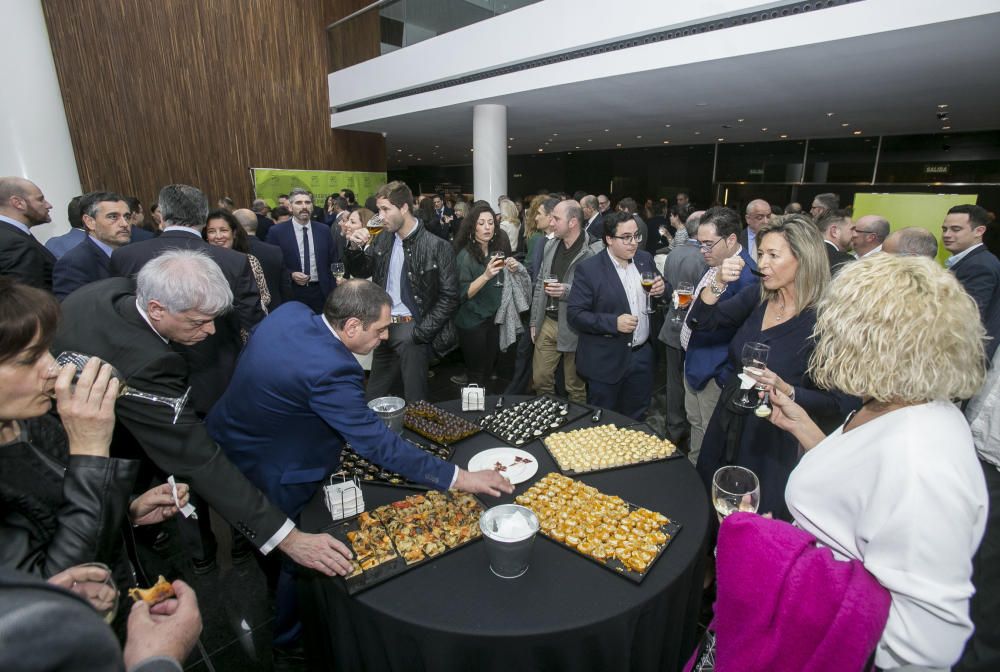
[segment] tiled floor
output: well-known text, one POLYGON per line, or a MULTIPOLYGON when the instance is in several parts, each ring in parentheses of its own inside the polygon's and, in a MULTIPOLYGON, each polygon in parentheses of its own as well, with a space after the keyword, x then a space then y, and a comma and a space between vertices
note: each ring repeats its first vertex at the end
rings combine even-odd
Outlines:
MULTIPOLYGON (((170 523, 171 547, 163 554, 143 553, 143 563, 147 574, 183 578, 196 589, 204 623, 201 645, 204 651, 196 648, 185 665, 185 669, 198 672, 253 672, 271 669, 271 645, 273 613, 263 574, 255 561, 250 560, 234 567, 230 559, 230 536, 226 524, 213 513, 213 524, 219 544, 219 567, 206 575, 196 576, 179 543, 175 523, 170 523)), ((460 355, 454 353, 432 369, 430 384, 430 401, 441 401, 458 398, 460 388, 449 380, 451 376, 465 372, 460 355)), ((664 369, 661 361, 656 378, 657 386, 647 422, 657 431, 662 431, 664 400, 663 391, 664 369)), ((512 371, 511 360, 500 362, 496 378, 487 385, 489 394, 500 392, 506 387, 512 371)))

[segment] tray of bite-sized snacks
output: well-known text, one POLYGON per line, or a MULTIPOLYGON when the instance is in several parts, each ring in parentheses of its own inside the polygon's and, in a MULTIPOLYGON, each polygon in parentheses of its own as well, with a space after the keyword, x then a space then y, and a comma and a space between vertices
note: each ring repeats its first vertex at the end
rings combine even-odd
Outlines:
MULTIPOLYGON (((415 489, 429 489, 428 487, 408 480, 402 475, 383 468, 371 462, 357 453, 347 443, 342 451, 339 471, 345 472, 348 477, 355 477, 362 482, 382 485, 415 489)), ((403 437, 406 442, 427 453, 447 461, 451 459, 454 448, 429 444, 403 437)))
POLYGON ((470 493, 430 491, 425 494, 412 495, 403 500, 391 503, 361 514, 357 518, 328 527, 327 531, 347 545, 353 552, 352 570, 344 579, 348 594, 353 594, 371 587, 480 538, 479 519, 484 508, 470 493))
POLYGON ((550 434, 542 443, 563 474, 574 475, 603 471, 656 461, 660 461, 684 456, 670 440, 658 438, 647 426, 642 429, 620 428, 613 424, 609 424, 550 434))
POLYGON ((407 405, 404 416, 404 427, 442 446, 450 446, 480 431, 480 427, 459 416, 453 414, 425 401, 421 400, 407 405))
POLYGON ((592 411, 588 408, 546 395, 542 395, 489 413, 480 418, 479 423, 481 427, 497 438, 513 446, 519 446, 541 437, 555 429, 577 420, 592 411))
POLYGON ((600 565, 637 583, 641 582, 681 528, 680 524, 657 512, 636 506, 618 497, 605 494, 594 487, 552 471, 515 499, 516 503, 531 509, 539 519, 540 532, 551 540, 600 565))

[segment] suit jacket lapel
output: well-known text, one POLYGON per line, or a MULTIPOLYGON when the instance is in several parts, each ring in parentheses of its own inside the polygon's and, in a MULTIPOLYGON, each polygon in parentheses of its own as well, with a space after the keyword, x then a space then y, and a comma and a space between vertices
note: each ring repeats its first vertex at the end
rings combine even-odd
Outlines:
POLYGON ((631 310, 627 294, 609 253, 605 249, 600 253, 604 259, 604 263, 605 273, 608 277, 608 284, 612 287, 619 305, 624 307, 624 313, 631 313, 631 310))

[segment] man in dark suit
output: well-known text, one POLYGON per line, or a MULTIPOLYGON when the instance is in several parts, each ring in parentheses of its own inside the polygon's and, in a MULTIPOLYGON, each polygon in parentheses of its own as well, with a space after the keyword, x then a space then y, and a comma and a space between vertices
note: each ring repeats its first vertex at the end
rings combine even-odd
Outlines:
POLYGON ((87 236, 86 229, 83 224, 80 203, 86 194, 73 197, 67 207, 67 217, 71 227, 70 231, 62 235, 50 237, 45 243, 45 247, 58 259, 85 240, 87 236))
MULTIPOLYGON (((130 278, 110 278, 85 286, 63 301, 61 324, 52 345, 55 351, 76 351, 96 356, 113 365, 132 389, 171 398, 182 398, 191 383, 189 363, 171 345, 193 346, 214 334, 216 320, 234 302, 228 280, 206 250, 171 249, 146 263, 135 281, 130 278)), ((189 483, 193 489, 265 555, 278 547, 296 562, 328 574, 345 573, 350 566, 342 561, 343 551, 329 535, 303 534, 255 488, 218 448, 189 404, 178 414, 165 404, 124 396, 116 404, 117 426, 111 449, 113 457, 144 458, 163 471, 189 483)), ((210 517, 207 509, 200 511, 199 520, 210 517)), ((161 207, 170 205, 169 197, 160 201, 161 207)))
POLYGON ((654 336, 650 327, 650 314, 646 314, 646 293, 657 298, 663 294, 665 285, 653 262, 652 256, 642 249, 638 226, 632 215, 622 212, 605 217, 603 238, 606 250, 580 262, 576 270, 566 309, 567 320, 579 337, 576 350, 576 365, 578 374, 587 381, 587 404, 606 408, 639 420, 643 419, 648 409, 652 393, 655 367, 654 336), (643 274, 651 274, 655 279, 650 288, 644 289, 643 274))
POLYGON ((251 254, 259 260, 271 297, 271 301, 268 305, 269 312, 275 309, 284 302, 293 300, 291 285, 290 273, 284 268, 283 254, 278 246, 263 242, 256 235, 259 220, 253 211, 248 209, 238 209, 232 213, 247 234, 251 254))
POLYGON ((200 232, 206 222, 208 202, 204 194, 196 188, 185 185, 168 185, 161 190, 159 197, 159 210, 164 223, 163 233, 157 238, 124 246, 114 251, 111 257, 111 274, 117 276, 135 276, 147 262, 170 249, 191 249, 204 251, 218 264, 228 281, 235 299, 234 310, 216 320, 215 334, 196 346, 181 348, 191 367, 195 384, 192 394, 192 402, 196 411, 205 414, 225 390, 242 346, 240 327, 249 333, 264 316, 260 303, 259 291, 246 255, 226 248, 210 245, 202 239, 200 232))
POLYGON ((991 337, 987 347, 989 357, 995 352, 997 341, 1000 336, 1000 288, 1000 260, 985 248, 982 242, 989 220, 987 211, 979 205, 966 204, 955 206, 949 210, 942 226, 942 244, 952 255, 946 262, 946 266, 953 272, 966 291, 977 303, 983 324, 988 330, 987 335, 991 337))
MULTIPOLYGON (((326 302, 323 314, 316 315, 295 301, 272 313, 260 326, 240 361, 229 389, 205 420, 209 432, 235 464, 294 521, 339 464, 342 445, 346 443, 368 459, 424 485, 443 491, 451 487, 497 496, 514 491, 507 480, 492 470, 470 473, 411 447, 392 431, 366 406, 363 372, 354 355, 367 355, 388 337, 391 297, 382 289, 365 279, 343 282, 326 302), (296 347, 288 348, 289 334, 295 334, 296 347)), ((278 581, 275 647, 293 647, 301 631, 295 606, 295 566, 283 561, 278 581)))
POLYGON ((823 236, 831 272, 834 276, 845 265, 856 259, 846 252, 850 245, 852 234, 852 223, 850 217, 842 210, 832 210, 820 217, 815 223, 823 236))
POLYGON ((580 202, 585 221, 583 225, 589 235, 594 238, 599 239, 603 239, 603 233, 604 215, 599 208, 598 199, 592 195, 585 195, 580 202))
POLYGON ((321 313, 327 296, 332 292, 336 282, 331 272, 331 263, 340 261, 340 252, 336 247, 329 227, 319 222, 311 220, 313 205, 312 195, 304 189, 296 188, 288 195, 292 216, 290 221, 277 224, 269 230, 267 242, 282 249, 285 269, 291 273, 293 299, 306 304, 316 313, 321 313))
POLYGON ((744 217, 746 225, 739 237, 739 243, 745 249, 754 269, 756 269, 757 257, 757 246, 756 239, 757 233, 762 226, 768 223, 772 213, 770 205, 764 199, 755 199, 747 204, 744 217))
POLYGON ((270 209, 267 203, 264 199, 255 199, 252 204, 251 209, 256 215, 258 222, 256 232, 258 239, 262 241, 266 241, 267 235, 270 228, 275 222, 269 217, 270 209))
POLYGON ((18 177, 0 177, 0 275, 9 276, 25 284, 48 291, 52 291, 52 271, 56 258, 50 251, 30 234, 29 228, 52 221, 49 214, 52 207, 38 187, 31 181, 18 177))
POLYGON ((77 289, 87 284, 110 277, 110 258, 114 250, 130 242, 132 228, 127 216, 130 211, 127 203, 120 195, 110 192, 94 192, 84 196, 81 203, 82 219, 88 235, 86 239, 56 261, 53 271, 53 292, 60 301, 77 289))
MULTIPOLYGON (((452 208, 447 207, 442 195, 437 193, 433 198, 433 203, 435 218, 437 221, 439 229, 445 232, 449 232, 452 227, 452 223, 455 214, 452 208)), ((447 238, 446 234, 444 237, 447 238)))

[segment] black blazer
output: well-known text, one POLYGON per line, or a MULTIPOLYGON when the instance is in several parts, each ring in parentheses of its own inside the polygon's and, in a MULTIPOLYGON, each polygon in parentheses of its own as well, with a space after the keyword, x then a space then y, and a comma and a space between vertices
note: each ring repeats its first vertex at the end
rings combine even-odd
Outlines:
POLYGON ((836 275, 841 269, 845 265, 850 262, 855 261, 854 257, 847 253, 842 251, 829 241, 824 241, 830 267, 831 275, 836 275))
POLYGON ((57 260, 53 270, 53 292, 60 301, 77 289, 92 282, 110 277, 110 258, 89 236, 57 260))
MULTIPOLYGON (((164 472, 186 482, 228 521, 258 547, 266 543, 285 522, 286 517, 265 498, 224 455, 209 435, 189 404, 174 424, 172 409, 165 405, 123 396, 116 405, 117 422, 111 456, 146 458, 164 472)), ((184 357, 163 341, 136 309, 135 282, 127 278, 110 278, 88 285, 73 293, 62 304, 62 318, 53 345, 54 351, 77 351, 100 357, 118 369, 129 386, 141 391, 172 397, 182 396, 190 384, 197 384, 184 357)))
POLYGON ((988 323, 990 314, 998 308, 997 304, 1000 300, 1000 261, 983 245, 969 252, 962 260, 952 266, 951 270, 967 292, 977 303, 984 324, 988 323))
POLYGON ((256 214, 258 225, 255 235, 262 242, 266 241, 267 236, 269 229, 276 223, 271 219, 260 214, 256 214))
POLYGON ((167 231, 154 239, 129 244, 118 249, 112 254, 110 269, 113 276, 134 277, 146 263, 169 249, 193 249, 205 252, 217 263, 228 280, 234 296, 234 310, 215 320, 216 333, 194 346, 173 345, 174 349, 184 354, 191 368, 193 387, 190 400, 197 412, 205 414, 224 392, 235 368, 236 360, 243 344, 240 332, 241 327, 249 333, 265 316, 260 305, 259 291, 246 255, 232 250, 208 244, 192 228, 193 234, 182 231, 167 231))
POLYGON ((597 239, 603 241, 604 231, 604 214, 599 212, 593 221, 593 222, 586 226, 587 233, 597 239))
POLYGON ((0 221, 0 275, 12 277, 21 283, 48 291, 52 291, 52 273, 56 258, 46 247, 32 236, 4 221, 0 221))
POLYGON ((248 236, 252 256, 256 257, 261 264, 271 297, 271 301, 267 308, 269 312, 275 309, 284 302, 292 299, 292 293, 290 273, 284 268, 283 255, 279 247, 260 241, 254 236, 248 236))

